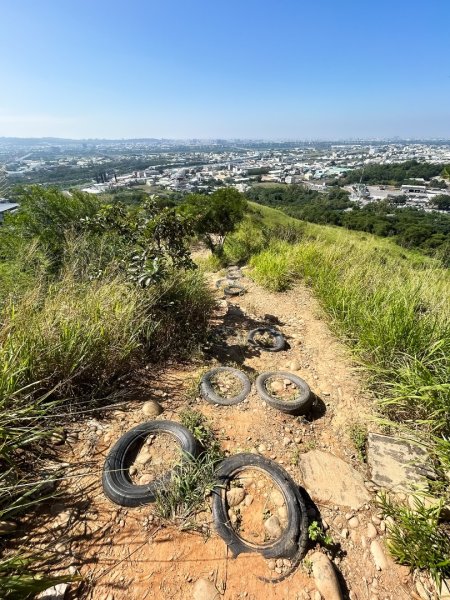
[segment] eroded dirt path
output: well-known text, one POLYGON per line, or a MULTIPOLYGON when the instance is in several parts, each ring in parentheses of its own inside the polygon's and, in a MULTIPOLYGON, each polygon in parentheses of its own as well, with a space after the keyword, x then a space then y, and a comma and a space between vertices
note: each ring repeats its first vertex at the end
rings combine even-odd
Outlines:
MULTIPOLYGON (((86 421, 74 422, 67 443, 61 447, 60 458, 71 464, 69 489, 42 512, 41 539, 51 539, 62 565, 82 574, 87 581, 70 596, 100 600, 191 599, 194 582, 203 577, 213 581, 224 600, 247 599, 286 599, 318 598, 313 578, 308 571, 308 560, 282 583, 270 584, 258 580, 257 576, 270 577, 275 575, 262 556, 247 554, 232 560, 223 541, 215 534, 209 513, 206 518, 211 526, 210 536, 180 531, 175 527, 163 526, 155 520, 153 506, 125 510, 110 503, 101 492, 101 471, 106 454, 121 434, 136 424, 149 419, 141 411, 144 400, 156 399, 164 410, 158 418, 178 420, 180 411, 189 405, 208 417, 223 448, 230 453, 245 451, 258 452, 281 463, 299 484, 303 484, 299 463, 302 455, 312 450, 321 450, 342 459, 366 477, 365 466, 359 458, 350 437, 352 423, 368 423, 373 412, 371 397, 363 388, 358 372, 347 350, 338 342, 321 316, 320 308, 307 288, 301 285, 286 293, 268 293, 246 277, 242 282, 247 289, 246 295, 221 302, 212 325, 211 339, 202 362, 186 365, 173 364, 154 374, 152 366, 130 379, 134 398, 86 421), (220 364, 242 367, 252 376, 268 370, 285 370, 296 373, 306 380, 317 397, 316 406, 307 419, 283 414, 265 405, 253 390, 246 402, 230 407, 210 405, 192 393, 193 384, 204 367, 220 364), (289 344, 285 351, 273 353, 255 351, 246 345, 247 331, 263 323, 274 323, 285 335, 289 344)), ((324 519, 335 544, 334 563, 340 573, 344 596, 353 600, 399 600, 415 597, 410 591, 411 580, 407 570, 390 563, 387 569, 377 570, 369 548, 368 523, 372 524, 378 539, 382 539, 383 527, 372 498, 355 511, 337 504, 333 499, 317 501, 314 489, 307 489, 313 501, 309 506, 310 520, 324 519)), ((211 284, 219 277, 211 275, 211 284)), ((40 543, 34 534, 34 544, 40 543)))

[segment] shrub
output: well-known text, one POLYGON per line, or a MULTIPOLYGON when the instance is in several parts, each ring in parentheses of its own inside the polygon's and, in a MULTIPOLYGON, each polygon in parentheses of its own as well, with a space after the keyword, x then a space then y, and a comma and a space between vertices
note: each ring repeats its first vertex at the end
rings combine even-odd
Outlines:
POLYGON ((225 262, 229 264, 242 264, 248 261, 252 255, 258 253, 266 247, 268 240, 263 230, 254 223, 250 218, 246 218, 234 233, 227 237, 224 246, 224 254, 225 262))
POLYGON ((186 216, 192 224, 195 232, 201 237, 213 254, 221 254, 226 237, 235 230, 237 226, 243 219, 246 206, 246 202, 244 196, 234 188, 225 188, 216 191, 210 195, 193 194, 189 195, 180 207, 180 212, 186 216))
POLYGON ((0 253, 9 252, 9 259, 23 240, 37 240, 51 261, 54 269, 58 269, 62 261, 67 231, 82 231, 82 219, 96 214, 100 205, 99 200, 92 195, 76 191, 67 196, 59 190, 51 188, 46 189, 39 186, 30 186, 20 190, 15 199, 20 205, 20 209, 17 213, 7 216, 5 224, 0 230, 0 253))

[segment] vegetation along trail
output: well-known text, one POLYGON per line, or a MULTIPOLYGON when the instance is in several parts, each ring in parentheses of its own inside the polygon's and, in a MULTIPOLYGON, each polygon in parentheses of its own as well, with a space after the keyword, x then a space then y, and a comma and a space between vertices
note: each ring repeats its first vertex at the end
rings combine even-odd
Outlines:
MULTIPOLYGON (((1 536, 0 589, 6 598, 26 598, 59 582, 62 597, 101 600, 247 598, 384 600, 443 597, 450 574, 448 423, 449 340, 448 271, 437 261, 373 236, 300 222, 273 209, 246 202, 238 192, 224 190, 209 197, 189 196, 179 207, 167 206, 152 197, 138 207, 113 206, 78 193, 70 199, 55 191, 34 188, 24 193, 21 210, 0 232, 3 297, 0 345, 4 367, 0 379, 2 412, 1 536), (308 551, 297 566, 293 557, 264 558, 258 551, 233 557, 214 525, 210 502, 217 496, 215 469, 224 456, 251 453, 277 462, 301 489, 308 516, 308 551), (173 443, 151 434, 125 465, 132 482, 145 486, 160 472, 179 463, 165 489, 155 494, 155 502, 136 507, 115 505, 106 496, 101 477, 105 461, 121 436, 137 425, 151 420, 177 422, 192 432, 202 452, 181 462, 173 443), (311 387, 313 402, 305 414, 293 415, 273 408, 258 395, 255 381, 262 372, 281 372, 300 376, 311 387), (253 382, 250 394, 241 402, 227 406, 206 401, 199 390, 203 375, 217 365, 240 369, 253 382), (276 328, 287 341, 281 351, 270 352, 248 343, 248 333, 258 327, 276 328)), ((228 517, 240 535, 268 542, 289 511, 266 476, 255 470, 227 490, 228 517)), ((267 391, 289 405, 292 383, 284 375, 269 381, 267 391)), ((214 382, 221 395, 236 395, 235 383, 225 377, 214 382)))
MULTIPOLYGON (((33 543, 56 544, 62 565, 75 565, 87 579, 86 597, 98 599, 115 598, 191 598, 195 582, 200 578, 211 579, 226 598, 305 598, 316 589, 307 567, 300 568, 284 582, 270 586, 256 578, 276 576, 269 562, 254 554, 246 554, 232 560, 223 541, 215 535, 209 510, 197 516, 196 532, 183 532, 161 520, 152 505, 134 509, 115 508, 102 494, 100 475, 106 453, 122 433, 146 419, 150 400, 157 401, 163 411, 157 418, 179 421, 187 406, 207 417, 222 448, 228 453, 243 451, 257 452, 282 464, 300 484, 304 485, 301 468, 301 455, 319 451, 342 459, 349 470, 347 485, 355 486, 366 479, 366 470, 352 441, 355 431, 366 426, 372 412, 370 395, 363 391, 358 373, 346 349, 335 339, 320 316, 321 310, 308 289, 301 285, 287 293, 267 292, 247 278, 242 280, 249 292, 235 300, 222 303, 213 321, 207 350, 211 364, 236 363, 252 375, 269 370, 283 370, 296 373, 309 382, 318 399, 313 413, 306 419, 285 415, 263 404, 253 390, 246 403, 228 407, 210 405, 198 397, 192 386, 204 369, 204 363, 170 366, 155 377, 149 377, 145 368, 126 383, 139 399, 111 409, 84 423, 71 426, 68 433, 70 443, 62 447, 58 458, 71 464, 71 474, 61 500, 56 499, 42 511, 40 528, 29 533, 33 543), (250 351, 246 343, 247 332, 256 325, 272 322, 275 317, 288 341, 290 349, 276 354, 250 351)), ((365 598, 367 585, 383 598, 409 598, 412 580, 405 570, 390 561, 387 569, 378 572, 369 550, 368 523, 378 522, 377 538, 384 537, 378 511, 368 490, 359 490, 363 503, 355 509, 340 503, 339 496, 318 497, 305 483, 313 501, 309 506, 310 521, 320 521, 319 512, 335 545, 335 562, 347 587, 358 598, 365 598), (354 516, 359 524, 352 529, 347 523, 354 516)), ((328 472, 327 477, 334 479, 338 494, 342 472, 328 472)))

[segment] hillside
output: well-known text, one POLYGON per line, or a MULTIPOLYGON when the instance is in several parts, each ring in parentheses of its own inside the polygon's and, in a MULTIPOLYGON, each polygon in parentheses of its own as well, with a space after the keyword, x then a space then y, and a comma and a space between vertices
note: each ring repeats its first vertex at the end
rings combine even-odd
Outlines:
MULTIPOLYGON (((450 338, 449 273, 439 261, 365 233, 298 221, 279 211, 252 203, 240 215, 240 196, 220 194, 207 202, 220 213, 204 217, 204 197, 177 208, 154 204, 112 206, 78 193, 70 201, 58 192, 33 189, 22 203, 23 209, 0 230, 2 313, 0 336, 3 370, 0 378, 2 467, 0 482, 2 593, 8 598, 24 598, 58 580, 69 581, 64 597, 109 600, 156 598, 208 598, 219 592, 225 598, 318 598, 321 580, 314 562, 319 552, 331 559, 344 598, 428 598, 450 574, 450 542, 446 511, 448 507, 450 338), (308 553, 299 567, 293 559, 264 560, 258 553, 242 554, 235 560, 216 532, 210 509, 217 464, 224 456, 248 451, 281 464, 302 489, 308 512, 308 553), (106 499, 101 479, 106 457, 122 434, 151 419, 181 422, 204 444, 205 453, 186 465, 154 503, 134 508, 119 507, 106 499), (199 380, 208 369, 221 365, 239 368, 253 381, 260 372, 281 370, 303 378, 315 395, 311 410, 300 417, 283 413, 261 401, 254 388, 244 402, 229 406, 207 403, 199 392, 199 380), (435 474, 410 507, 406 493, 382 496, 383 483, 374 481, 372 457, 377 455, 379 433, 397 440, 414 437, 426 451, 435 474), (278 353, 256 350, 246 343, 250 328, 273 325, 286 337, 287 345, 278 353), (242 296, 224 297, 222 278, 232 277, 246 289, 242 296), (231 234, 220 228, 229 217, 231 234), (214 254, 203 245, 208 237, 214 254), (199 596, 199 585, 211 595, 199 596), (223 248, 215 244, 222 234, 223 248)), ((257 478, 251 501, 234 514, 242 533, 250 526, 247 515, 270 514, 270 495, 257 478)), ((154 470, 175 460, 171 446, 149 441, 160 452, 151 458, 154 470)), ((147 477, 138 456, 132 465, 140 477, 147 477)), ((225 394, 234 384, 222 383, 225 394)))

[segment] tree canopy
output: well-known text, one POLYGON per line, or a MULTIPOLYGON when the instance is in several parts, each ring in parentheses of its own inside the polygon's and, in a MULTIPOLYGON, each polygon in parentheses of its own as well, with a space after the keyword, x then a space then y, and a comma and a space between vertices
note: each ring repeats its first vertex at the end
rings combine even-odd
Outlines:
POLYGON ((195 233, 201 236, 213 253, 217 254, 221 252, 226 236, 230 233, 234 231, 237 225, 243 219, 246 203, 244 196, 239 192, 233 188, 226 188, 214 191, 211 195, 193 194, 187 196, 184 203, 180 205, 179 211, 190 220, 195 233))

